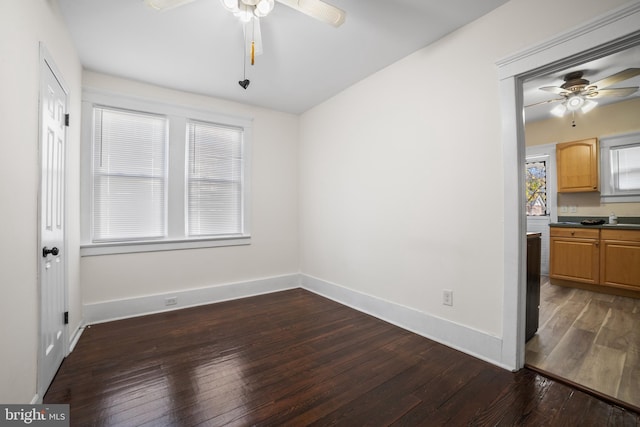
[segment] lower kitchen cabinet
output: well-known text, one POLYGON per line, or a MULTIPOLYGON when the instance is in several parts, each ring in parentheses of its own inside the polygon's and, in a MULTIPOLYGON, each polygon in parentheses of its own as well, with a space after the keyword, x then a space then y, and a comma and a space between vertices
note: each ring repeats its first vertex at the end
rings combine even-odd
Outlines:
POLYGON ((632 230, 602 229, 601 234, 600 265, 601 272, 600 281, 602 285, 615 287, 623 289, 636 290, 640 291, 640 230, 632 230))
POLYGON ((590 284, 598 284, 600 280, 599 270, 600 266, 600 229, 572 228, 556 228, 552 227, 550 231, 550 278, 590 284))

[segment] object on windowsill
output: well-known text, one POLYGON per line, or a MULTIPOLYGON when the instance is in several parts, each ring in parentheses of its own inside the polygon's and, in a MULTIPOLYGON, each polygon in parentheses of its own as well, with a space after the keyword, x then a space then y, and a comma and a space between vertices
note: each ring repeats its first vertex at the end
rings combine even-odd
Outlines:
POLYGON ((606 222, 602 219, 594 220, 596 219, 586 219, 579 222, 583 225, 601 225, 605 223, 606 222))

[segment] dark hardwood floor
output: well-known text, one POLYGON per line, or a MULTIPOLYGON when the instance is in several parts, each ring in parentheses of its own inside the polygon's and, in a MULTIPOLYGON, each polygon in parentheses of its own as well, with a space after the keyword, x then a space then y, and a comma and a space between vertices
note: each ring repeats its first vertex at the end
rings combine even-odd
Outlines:
POLYGON ((70 403, 73 426, 321 425, 426 425, 430 426, 493 425, 640 426, 640 415, 607 403, 525 369, 512 373, 304 290, 289 291, 171 312, 95 325, 86 329, 75 349, 63 363, 44 399, 44 403, 70 403))

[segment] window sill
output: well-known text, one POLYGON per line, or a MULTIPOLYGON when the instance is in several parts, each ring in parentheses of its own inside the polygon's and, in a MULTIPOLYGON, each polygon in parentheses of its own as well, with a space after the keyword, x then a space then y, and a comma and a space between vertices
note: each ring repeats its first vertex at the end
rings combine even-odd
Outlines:
POLYGON ((80 257, 117 254, 164 251, 189 249, 206 248, 247 245, 251 245, 251 235, 220 238, 186 239, 178 240, 146 241, 124 242, 94 243, 80 245, 80 257))
POLYGON ((601 195, 601 200, 600 198, 601 203, 625 203, 630 202, 635 203, 640 202, 640 194, 636 194, 632 195, 601 195))

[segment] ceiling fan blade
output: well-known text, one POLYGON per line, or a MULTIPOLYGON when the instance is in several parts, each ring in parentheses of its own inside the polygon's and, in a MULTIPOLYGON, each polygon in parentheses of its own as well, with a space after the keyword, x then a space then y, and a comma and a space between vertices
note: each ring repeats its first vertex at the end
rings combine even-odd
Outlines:
POLYGON ((281 3, 320 21, 330 24, 336 27, 340 26, 345 20, 346 16, 346 12, 321 0, 275 0, 281 3))
POLYGON ((638 91, 639 87, 627 87, 623 88, 619 88, 605 89, 596 90, 591 94, 588 95, 589 98, 614 97, 623 97, 628 96, 638 91))
POLYGON ((552 99, 539 102, 527 105, 524 107, 526 108, 539 105, 555 102, 564 100, 566 98, 554 98, 556 99, 552 99))
POLYGON ((144 0, 144 3, 148 6, 157 10, 162 11, 171 9, 179 7, 185 5, 194 1, 195 0, 144 0))
POLYGON ((541 90, 558 94, 569 94, 572 92, 571 91, 555 86, 546 86, 544 87, 540 87, 539 90, 541 90))
POLYGON ((596 86, 598 89, 602 89, 633 77, 640 75, 640 68, 630 68, 620 72, 593 83, 589 86, 596 86))

